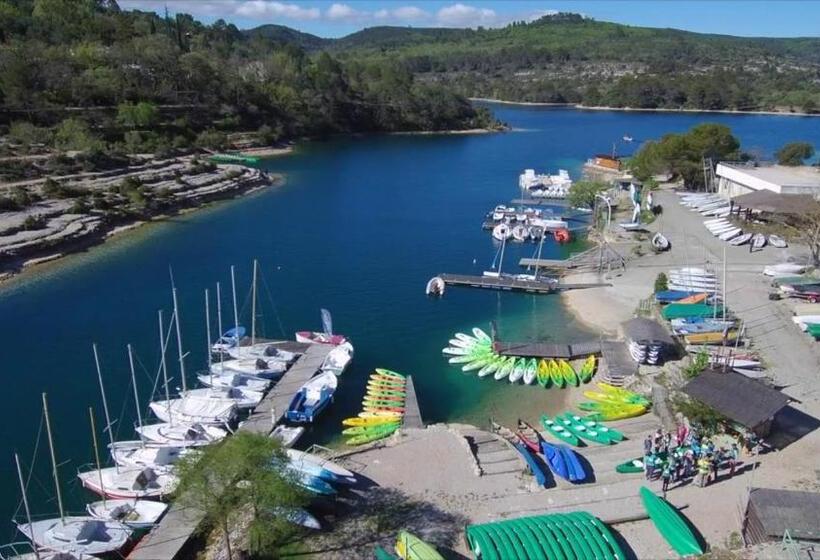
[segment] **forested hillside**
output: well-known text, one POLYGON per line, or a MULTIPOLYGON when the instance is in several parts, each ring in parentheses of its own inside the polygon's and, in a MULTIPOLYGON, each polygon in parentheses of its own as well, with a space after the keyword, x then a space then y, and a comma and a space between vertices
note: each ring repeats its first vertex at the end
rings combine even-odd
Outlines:
POLYGON ((87 150, 105 147, 128 152, 162 152, 179 146, 223 147, 228 133, 255 131, 264 141, 341 132, 460 129, 487 126, 491 120, 487 112, 474 110, 466 99, 439 85, 418 83, 407 66, 369 57, 364 63, 352 56, 342 61, 325 52, 309 54, 293 43, 306 39, 300 33, 283 27, 275 40, 260 34, 249 36, 222 21, 206 26, 189 16, 163 17, 153 13, 121 10, 114 0, 0 0, 0 128, 0 135, 7 130, 14 145, 45 145, 67 150, 87 150))
POLYGON ((761 110, 766 109, 814 111, 820 108, 820 38, 770 39, 701 34, 669 29, 642 28, 591 20, 575 14, 559 14, 528 23, 516 23, 500 29, 428 29, 383 27, 367 29, 336 40, 298 40, 306 48, 327 50, 346 60, 395 61, 425 82, 445 84, 463 95, 535 102, 565 102, 621 107, 761 110))

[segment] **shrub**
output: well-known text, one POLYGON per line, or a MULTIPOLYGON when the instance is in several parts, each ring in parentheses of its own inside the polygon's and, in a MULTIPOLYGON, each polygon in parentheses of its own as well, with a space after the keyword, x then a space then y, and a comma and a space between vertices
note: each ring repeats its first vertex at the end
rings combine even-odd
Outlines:
POLYGON ((654 288, 654 292, 656 293, 668 290, 668 279, 665 273, 659 273, 655 279, 654 288))
POLYGON ((690 399, 682 396, 677 396, 672 399, 672 403, 675 410, 689 419, 691 423, 698 424, 702 427, 703 435, 710 435, 718 432, 720 425, 728 422, 728 419, 715 410, 703 403, 694 399, 690 399))
POLYGON ((201 148, 220 149, 224 148, 227 143, 227 138, 224 133, 213 129, 209 129, 200 133, 197 137, 195 142, 196 146, 201 148))
POLYGON ((31 215, 27 216, 22 225, 25 230, 32 230, 41 229, 45 227, 47 223, 46 217, 31 215))

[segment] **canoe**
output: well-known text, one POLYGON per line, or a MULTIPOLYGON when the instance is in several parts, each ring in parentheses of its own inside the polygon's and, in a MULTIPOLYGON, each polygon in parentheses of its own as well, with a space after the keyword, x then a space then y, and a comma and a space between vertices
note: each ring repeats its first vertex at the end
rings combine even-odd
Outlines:
POLYGON ((548 363, 550 377, 554 386, 558 388, 563 388, 566 382, 556 361, 551 359, 548 363))
POLYGON ((472 331, 475 337, 479 342, 483 342, 488 344, 492 344, 492 339, 484 331, 477 327, 473 327, 472 331))
POLYGON ((577 436, 565 428, 561 424, 557 423, 547 415, 541 415, 541 423, 545 430, 561 441, 568 443, 574 446, 580 446, 581 442, 577 436))
POLYGON ((345 419, 341 422, 344 426, 359 427, 377 426, 396 422, 401 417, 376 416, 378 417, 354 417, 345 419))
POLYGON ((359 445, 385 438, 391 435, 400 427, 396 425, 390 425, 380 428, 375 428, 361 434, 353 436, 345 442, 349 445, 359 445))
POLYGON ((399 533, 395 547, 395 550, 399 557, 405 560, 444 560, 434 547, 409 532, 401 530, 399 533))
POLYGON ((611 393, 605 393, 593 391, 583 391, 584 396, 592 400, 611 405, 634 405, 647 406, 650 404, 648 400, 638 394, 633 397, 627 397, 611 393))
POLYGON ((556 445, 559 451, 562 455, 568 467, 568 474, 570 482, 580 482, 586 479, 586 474, 585 470, 581 464, 575 451, 564 445, 556 445))
POLYGON ((640 473, 644 472, 644 464, 642 458, 635 458, 637 459, 632 459, 620 464, 615 467, 616 472, 623 474, 627 474, 640 473))
POLYGON ((404 413, 405 410, 404 407, 400 407, 396 406, 379 404, 367 404, 363 406, 363 410, 371 412, 384 411, 390 411, 404 413))
POLYGON ((367 383, 382 385, 386 385, 394 387, 406 387, 406 382, 397 378, 390 377, 377 374, 372 374, 369 379, 367 383))
POLYGON ((694 534, 678 511, 666 501, 656 495, 646 487, 640 487, 640 496, 645 509, 659 532, 680 556, 703 555, 703 550, 694 534))
POLYGON ((397 420, 380 424, 365 426, 356 426, 347 428, 342 431, 342 434, 346 436, 352 436, 366 434, 372 432, 378 428, 388 429, 393 427, 398 428, 401 422, 397 420))
POLYGON ((539 453, 541 449, 540 443, 541 437, 532 425, 518 418, 517 423, 517 430, 516 434, 523 444, 535 453, 539 453))
POLYGON ((495 380, 500 380, 508 376, 515 366, 517 360, 513 357, 509 357, 503 365, 495 372, 494 377, 495 380))
POLYGON ((527 363, 523 378, 524 384, 528 385, 532 384, 536 377, 538 368, 538 364, 535 358, 531 358, 527 363))
POLYGON ((538 463, 532 452, 528 447, 521 443, 516 443, 514 446, 524 459, 537 482, 539 486, 545 486, 547 482, 547 477, 542 465, 538 463))
POLYGON ((540 386, 546 388, 550 385, 550 379, 548 363, 545 359, 541 359, 538 363, 537 374, 537 381, 540 386))
POLYGON ((478 377, 485 377, 496 372, 503 364, 504 362, 500 360, 496 357, 495 357, 490 361, 477 372, 478 377))
POLYGON ((391 377, 403 380, 405 380, 405 376, 397 372, 382 368, 376 368, 375 371, 379 374, 383 376, 391 377))
POLYGON ((494 355, 488 354, 490 355, 483 356, 465 364, 462 368, 462 371, 467 372, 481 369, 486 365, 490 363, 495 359, 494 355))
POLYGON ((584 362, 578 374, 581 381, 585 383, 589 382, 594 374, 596 366, 596 359, 595 355, 590 355, 584 362))
POLYGON ((603 382, 599 382, 595 384, 600 388, 603 393, 614 395, 619 397, 626 402, 637 404, 649 404, 650 400, 637 393, 603 382))
POLYGON ((519 358, 515 363, 515 365, 512 370, 509 374, 509 379, 510 383, 515 383, 522 378, 525 372, 527 365, 527 360, 524 358, 519 358))
POLYGON ((555 445, 542 441, 541 444, 543 453, 549 464, 552 471, 559 476, 569 481, 569 468, 566 462, 566 458, 555 445))
POLYGON ((566 360, 562 359, 558 362, 561 372, 561 374, 565 381, 567 386, 579 386, 579 379, 575 371, 569 363, 566 360))
POLYGON ((406 398, 406 393, 402 391, 394 391, 385 389, 368 387, 366 393, 367 396, 373 397, 384 396, 397 398, 404 399, 406 398))
POLYGON ((565 428, 577 436, 586 440, 594 442, 603 445, 609 445, 614 442, 606 435, 596 430, 587 428, 582 422, 576 422, 573 418, 562 415, 555 416, 556 421, 561 423, 565 428))
POLYGON ((573 414, 570 412, 565 412, 564 415, 578 423, 583 424, 589 430, 595 430, 607 437, 613 442, 619 442, 624 440, 625 436, 619 431, 609 427, 604 426, 593 420, 573 414))
POLYGON ((403 415, 401 412, 383 411, 379 411, 371 412, 367 411, 363 411, 356 415, 360 418, 397 418, 401 419, 403 415))
POLYGON ((641 407, 636 409, 620 410, 601 410, 592 412, 584 417, 599 422, 603 422, 619 420, 640 416, 646 413, 648 409, 641 407))

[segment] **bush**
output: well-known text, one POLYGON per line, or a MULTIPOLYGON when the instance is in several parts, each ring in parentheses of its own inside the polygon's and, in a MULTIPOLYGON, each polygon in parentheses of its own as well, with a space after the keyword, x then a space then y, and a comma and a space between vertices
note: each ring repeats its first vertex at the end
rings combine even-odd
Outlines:
POLYGON ((596 196, 607 189, 605 183, 594 181, 577 181, 571 187, 567 199, 569 204, 574 207, 581 208, 593 208, 596 196))
POLYGON ((61 122, 54 134, 54 147, 60 150, 69 150, 85 152, 92 152, 102 150, 103 144, 94 134, 90 132, 87 123, 82 120, 74 118, 69 118, 61 122))
POLYGON ((665 273, 659 273, 655 280, 654 287, 654 292, 656 293, 668 290, 668 279, 665 273))
POLYGON ((677 396, 672 399, 672 403, 675 410, 689 419, 692 424, 699 424, 702 428, 702 435, 711 435, 718 432, 721 424, 725 424, 729 421, 726 417, 705 404, 699 401, 681 396, 677 396))
POLYGON ((38 201, 39 197, 33 193, 29 192, 25 187, 17 186, 12 189, 11 197, 18 208, 24 208, 38 201))
POLYGON ((13 198, 4 196, 0 196, 0 211, 15 211, 21 208, 19 206, 13 198))
POLYGON ((44 228, 46 226, 47 222, 46 218, 42 216, 36 215, 38 216, 31 215, 27 216, 22 225, 25 230, 35 230, 44 228))
POLYGON ((209 129, 200 133, 196 138, 195 145, 200 148, 219 149, 223 149, 227 144, 227 137, 225 133, 213 129, 209 129))
POLYGON ((791 142, 780 148, 775 154, 779 164, 789 166, 801 166, 805 160, 813 156, 815 152, 814 148, 811 143, 803 142, 791 142))
POLYGON ((38 127, 31 123, 26 121, 16 121, 11 124, 8 134, 10 140, 14 143, 18 144, 27 149, 36 144, 49 144, 51 137, 50 131, 46 128, 38 127))
POLYGON ((75 187, 67 187, 49 177, 44 183, 42 189, 42 193, 48 198, 64 199, 69 198, 74 198, 87 195, 89 193, 86 189, 75 187))
POLYGON ((693 379, 702 373, 709 365, 709 355, 705 352, 699 352, 691 357, 691 363, 683 369, 684 376, 688 379, 693 379))

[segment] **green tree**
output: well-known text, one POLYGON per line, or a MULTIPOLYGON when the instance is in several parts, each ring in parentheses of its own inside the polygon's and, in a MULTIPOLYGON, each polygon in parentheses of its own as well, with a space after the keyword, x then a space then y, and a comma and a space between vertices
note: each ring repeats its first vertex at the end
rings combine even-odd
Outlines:
POLYGON ((570 205, 579 208, 590 208, 594 206, 596 196, 606 190, 606 184, 596 181, 576 181, 571 187, 567 199, 570 205))
POLYGON ((178 489, 179 501, 204 515, 207 524, 219 530, 224 540, 226 554, 229 560, 235 558, 230 532, 232 523, 240 513, 250 515, 249 538, 250 552, 260 555, 272 555, 280 542, 280 538, 291 530, 282 513, 303 506, 307 499, 286 468, 287 458, 277 440, 245 432, 238 433, 219 444, 206 448, 199 456, 187 457, 180 463, 178 470, 180 481, 178 489))
POLYGON ((159 112, 155 104, 142 101, 136 104, 127 102, 119 104, 117 115, 117 122, 121 125, 132 129, 143 128, 147 128, 153 125, 157 122, 159 116, 159 112))
POLYGON ((786 144, 775 153, 779 164, 787 166, 799 166, 803 164, 805 160, 811 158, 815 152, 813 145, 807 142, 792 142, 786 144))
POLYGON ((89 151, 93 151, 101 149, 102 145, 101 141, 90 131, 86 122, 80 119, 72 118, 68 118, 61 122, 55 130, 53 140, 55 147, 60 150, 89 151))

